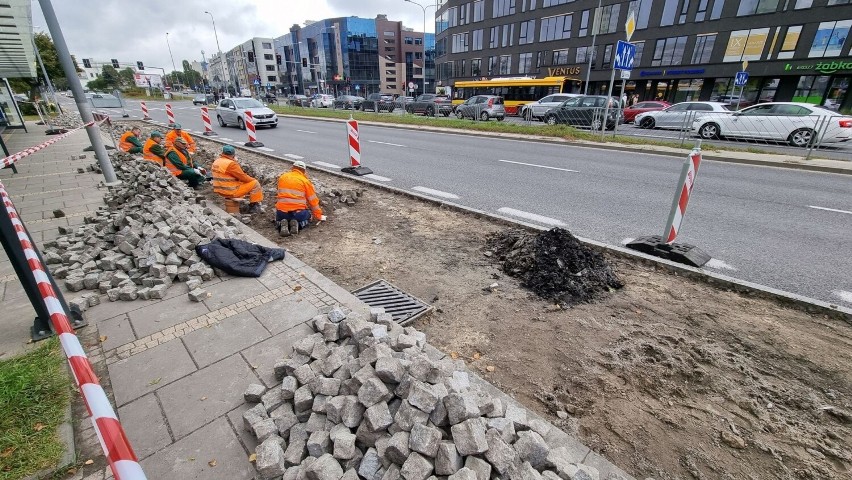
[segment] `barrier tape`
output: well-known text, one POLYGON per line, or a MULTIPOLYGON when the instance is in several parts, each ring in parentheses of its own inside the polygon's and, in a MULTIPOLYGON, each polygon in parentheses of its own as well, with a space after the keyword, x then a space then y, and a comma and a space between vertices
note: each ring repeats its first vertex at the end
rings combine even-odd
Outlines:
POLYGON ((44 303, 50 315, 50 321, 59 339, 105 455, 116 480, 143 480, 147 478, 107 397, 97 378, 80 342, 75 334, 62 305, 58 299, 50 281, 50 274, 41 262, 32 242, 4 186, 0 180, 0 196, 9 216, 36 282, 44 303))
MULTIPOLYGON (((38 145, 26 149, 6 157, 2 159, 2 168, 7 167, 30 155, 39 151, 51 145, 81 129, 94 125, 94 121, 52 138, 38 145)), ((99 124, 103 122, 102 120, 99 124)))

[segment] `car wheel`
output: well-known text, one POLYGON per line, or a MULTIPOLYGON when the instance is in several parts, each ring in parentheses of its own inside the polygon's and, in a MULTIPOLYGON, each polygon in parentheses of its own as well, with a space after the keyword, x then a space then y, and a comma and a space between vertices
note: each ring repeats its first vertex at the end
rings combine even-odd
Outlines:
POLYGON ((602 120, 598 118, 594 118, 591 123, 590 126, 592 130, 601 130, 603 126, 603 124, 602 120))
POLYGON ((431 117, 435 116, 435 111, 434 107, 428 107, 426 111, 426 115, 431 117))
POLYGON ((720 129, 718 125, 712 122, 701 126, 698 132, 700 137, 704 139, 718 139, 720 135, 720 129))
POLYGON ((652 118, 648 117, 641 120, 640 125, 641 128, 649 129, 653 129, 655 126, 655 120, 652 118))
POLYGON ((457 109, 455 113, 458 119, 462 119, 465 117, 460 109, 457 109))
POLYGON ((504 118, 506 117, 500 116, 496 117, 497 121, 500 122, 504 121, 504 118))
POLYGON ((226 127, 226 123, 224 121, 221 116, 217 115, 217 120, 220 127, 226 127))
POLYGON ((555 115, 549 115, 545 117, 545 123, 552 126, 557 124, 557 119, 555 115))
POLYGON ((793 146, 798 147, 806 147, 812 142, 814 133, 813 130, 806 128, 802 128, 791 133, 788 138, 788 142, 793 146))
POLYGON ((238 117, 238 126, 241 130, 245 130, 245 125, 244 120, 240 117, 238 117))
POLYGON ((413 109, 409 107, 406 107, 405 110, 405 112, 409 114, 413 114, 413 109))
POLYGON ((393 112, 395 108, 390 108, 386 111, 389 113, 393 113, 393 112))
POLYGON ((482 111, 479 117, 481 121, 488 121, 489 119, 490 118, 488 113, 484 111, 482 111))

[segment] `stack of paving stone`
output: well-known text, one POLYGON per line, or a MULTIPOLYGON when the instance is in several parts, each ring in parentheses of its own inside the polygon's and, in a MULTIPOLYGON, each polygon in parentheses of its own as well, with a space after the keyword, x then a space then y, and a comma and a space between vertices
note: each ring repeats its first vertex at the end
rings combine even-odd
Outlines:
MULTIPOLYGON (((200 287, 203 281, 212 279, 216 273, 195 254, 196 245, 218 238, 239 238, 241 230, 234 218, 217 216, 195 192, 164 169, 150 162, 136 160, 126 154, 112 154, 116 175, 122 182, 118 187, 110 187, 104 199, 107 206, 85 217, 84 224, 78 227, 59 227, 60 236, 55 240, 45 243, 44 258, 55 278, 63 280, 68 291, 95 290, 112 300, 161 299, 173 281, 187 282, 190 299, 200 302, 209 295, 200 287)), ((98 295, 85 295, 83 299, 71 302, 83 310, 99 301, 98 295)))
POLYGON ((72 129, 81 126, 83 123, 79 113, 76 111, 71 111, 67 110, 62 113, 49 119, 51 125, 56 128, 72 129))
POLYGON ((275 374, 282 384, 268 390, 259 384, 250 385, 244 395, 247 402, 258 402, 243 415, 245 429, 257 437, 256 464, 260 479, 356 480, 425 479, 482 480, 497 478, 532 480, 543 479, 599 480, 597 469, 570 461, 569 451, 559 443, 555 428, 543 420, 528 418, 527 411, 507 401, 487 395, 474 386, 462 360, 442 359, 440 352, 426 344, 425 334, 397 324, 380 309, 373 309, 370 322, 358 313, 336 308, 311 320, 316 333, 296 342, 293 354, 275 364, 275 374))

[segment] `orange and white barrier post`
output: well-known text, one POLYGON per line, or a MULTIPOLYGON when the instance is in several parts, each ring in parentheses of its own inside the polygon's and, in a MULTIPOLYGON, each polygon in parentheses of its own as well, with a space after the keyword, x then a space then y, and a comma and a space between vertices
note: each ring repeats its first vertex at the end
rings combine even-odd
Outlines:
POLYGON ((168 123, 168 127, 173 127, 175 124, 175 119, 171 104, 166 102, 165 106, 168 123))
POLYGON ((246 110, 245 115, 245 128, 248 135, 248 142, 244 143, 244 146, 249 147, 262 147, 264 146, 262 142, 257 141, 256 130, 253 119, 253 115, 250 111, 246 110))
POLYGON ((143 115, 143 120, 151 120, 151 118, 149 115, 147 107, 145 102, 141 100, 140 104, 143 115))
POLYGON ((212 129, 208 108, 207 106, 202 106, 201 109, 202 118, 204 125, 205 130, 203 135, 208 136, 213 136, 217 135, 212 129))
POLYGON ((665 242, 670 245, 675 241, 681 226, 695 181, 702 158, 702 154, 700 148, 696 147, 689 154, 683 166, 678 185, 678 189, 674 198, 671 210, 664 233, 665 242))
POLYGON ((347 122, 347 135, 350 167, 343 168, 341 171, 358 176, 368 175, 373 173, 371 169, 361 165, 361 149, 358 122, 350 114, 350 118, 347 122))

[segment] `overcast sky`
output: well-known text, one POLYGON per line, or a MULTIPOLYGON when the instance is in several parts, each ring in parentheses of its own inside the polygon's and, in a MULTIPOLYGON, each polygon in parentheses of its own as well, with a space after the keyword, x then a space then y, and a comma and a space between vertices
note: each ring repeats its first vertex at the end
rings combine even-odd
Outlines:
MULTIPOLYGON (((80 64, 83 57, 102 61, 117 58, 122 65, 141 61, 147 66, 163 67, 170 71, 172 65, 166 41, 166 31, 178 71, 183 59, 201 61, 201 50, 209 58, 217 49, 210 16, 203 12, 208 11, 214 16, 220 45, 223 52, 253 37, 277 37, 286 33, 293 24, 303 24, 307 20, 320 20, 331 17, 354 16, 373 19, 378 14, 387 14, 389 20, 401 20, 405 26, 420 31, 423 27, 423 9, 402 0, 93 0, 53 0, 52 4, 70 50, 80 64)), ((48 31, 38 0, 32 0, 34 30, 48 31)), ((434 32, 434 7, 427 10, 427 32, 434 32)), ((423 5, 429 4, 431 0, 422 0, 423 5)))

